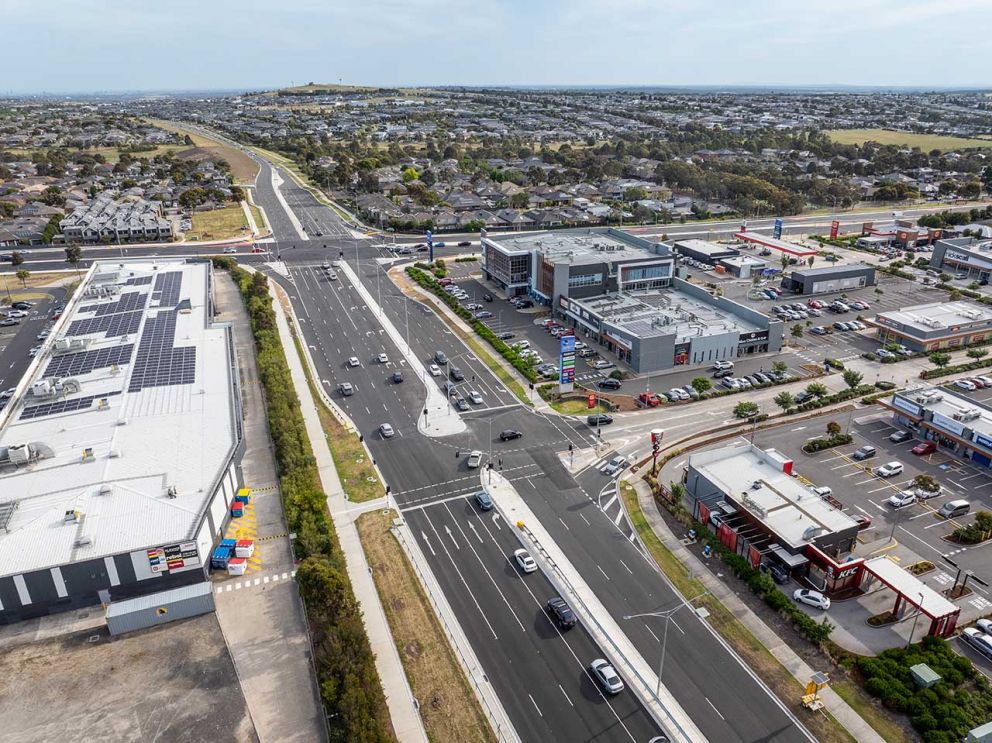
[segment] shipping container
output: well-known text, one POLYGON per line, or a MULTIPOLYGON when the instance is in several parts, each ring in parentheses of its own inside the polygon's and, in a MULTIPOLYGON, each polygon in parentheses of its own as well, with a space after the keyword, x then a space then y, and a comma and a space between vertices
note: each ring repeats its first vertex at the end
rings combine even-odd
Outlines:
POLYGON ((214 611, 213 585, 207 581, 157 593, 111 603, 107 608, 106 619, 109 631, 114 636, 167 623, 173 621, 201 615, 214 611))

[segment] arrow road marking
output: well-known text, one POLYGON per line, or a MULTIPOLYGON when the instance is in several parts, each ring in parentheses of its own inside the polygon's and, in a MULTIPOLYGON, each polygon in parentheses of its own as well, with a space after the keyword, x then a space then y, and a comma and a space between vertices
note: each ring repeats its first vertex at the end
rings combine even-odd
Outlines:
POLYGON ((469 522, 468 526, 473 532, 475 536, 476 536, 480 543, 484 542, 475 527, 474 523, 470 522, 469 522))
POLYGON ((436 557, 436 554, 431 545, 426 535, 422 530, 421 535, 423 540, 427 546, 430 551, 432 555, 436 557))
POLYGON ((445 525, 445 530, 449 537, 450 537, 453 544, 456 549, 460 549, 460 547, 455 539, 453 534, 449 526, 445 525))

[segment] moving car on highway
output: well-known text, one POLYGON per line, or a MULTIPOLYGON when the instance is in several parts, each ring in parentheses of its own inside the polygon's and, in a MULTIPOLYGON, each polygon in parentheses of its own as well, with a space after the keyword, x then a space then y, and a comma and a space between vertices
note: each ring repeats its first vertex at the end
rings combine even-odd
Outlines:
POLYGON ((614 668, 610 663, 603 659, 596 659, 590 665, 589 670, 595 680, 605 692, 611 695, 615 695, 621 692, 625 688, 623 682, 614 668))

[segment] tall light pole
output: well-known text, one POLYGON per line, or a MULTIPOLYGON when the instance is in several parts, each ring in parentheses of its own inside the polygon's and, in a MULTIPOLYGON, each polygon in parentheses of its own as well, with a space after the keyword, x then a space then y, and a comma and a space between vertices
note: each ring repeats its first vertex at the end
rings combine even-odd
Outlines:
POLYGON ((659 665, 656 690, 655 694, 656 698, 660 697, 660 690, 667 645, 667 637, 669 624, 671 623, 673 615, 681 609, 707 593, 709 591, 704 591, 690 599, 685 599, 673 608, 658 612, 648 612, 631 615, 625 615, 622 619, 627 620, 644 617, 657 617, 665 620, 665 626, 663 634, 661 655, 659 665))
POLYGON ((906 647, 907 651, 912 643, 919 616, 922 611, 922 607, 924 599, 923 591, 919 592, 920 602, 915 615, 909 638, 906 647))

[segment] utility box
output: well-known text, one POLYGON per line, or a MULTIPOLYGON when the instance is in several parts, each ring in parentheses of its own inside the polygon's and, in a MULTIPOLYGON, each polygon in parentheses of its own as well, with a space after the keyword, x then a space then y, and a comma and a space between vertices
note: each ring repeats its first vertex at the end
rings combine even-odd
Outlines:
POLYGON ((922 663, 912 666, 910 669, 911 674, 918 688, 930 688, 940 681, 941 677, 927 665, 922 663))
POLYGON ((148 595, 111 603, 107 609, 106 616, 107 626, 112 636, 160 625, 173 621, 198 616, 215 610, 212 583, 202 582, 195 584, 148 595))

